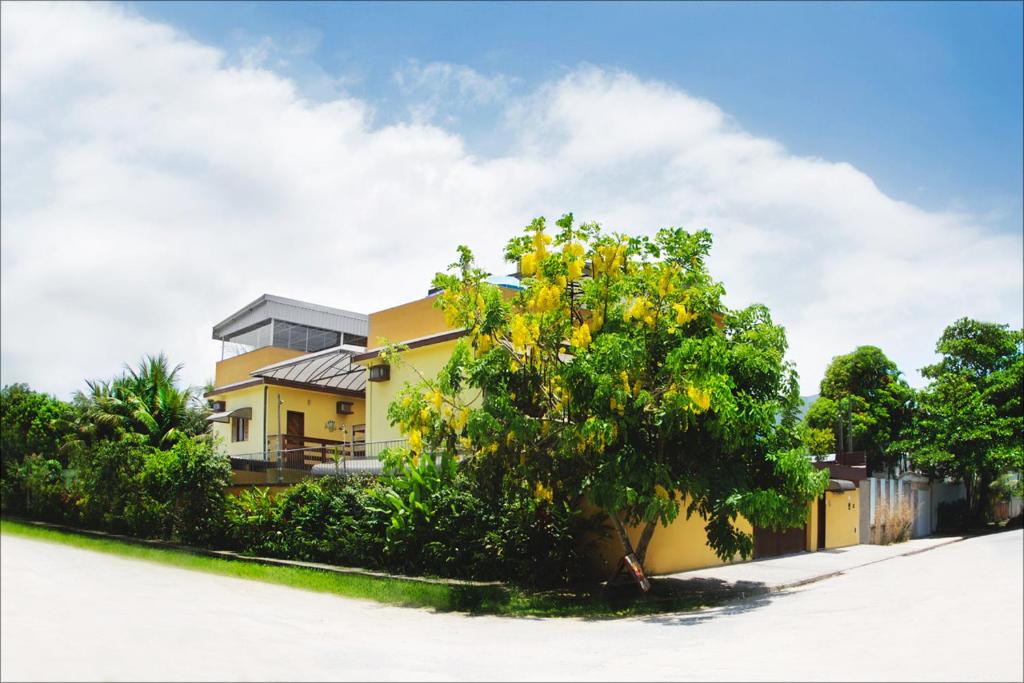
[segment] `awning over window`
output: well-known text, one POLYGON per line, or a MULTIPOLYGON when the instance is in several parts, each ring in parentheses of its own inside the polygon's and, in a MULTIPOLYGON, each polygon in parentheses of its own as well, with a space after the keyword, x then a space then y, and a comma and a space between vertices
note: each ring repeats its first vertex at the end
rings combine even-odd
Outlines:
POLYGON ((228 411, 214 413, 207 417, 207 421, 228 423, 231 417, 236 417, 250 419, 252 418, 252 407, 243 407, 228 411))

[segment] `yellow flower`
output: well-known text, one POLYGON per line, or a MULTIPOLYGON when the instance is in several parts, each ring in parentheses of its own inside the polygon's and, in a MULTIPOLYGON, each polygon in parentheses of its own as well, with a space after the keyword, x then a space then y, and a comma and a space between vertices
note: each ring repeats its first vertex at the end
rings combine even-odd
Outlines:
POLYGON ((422 436, 420 430, 414 429, 410 431, 408 439, 410 447, 415 453, 422 449, 422 436))
POLYGON ((534 275, 537 271, 537 254, 530 252, 522 256, 520 263, 520 270, 525 275, 534 275))
POLYGON ((551 489, 542 485, 539 481, 535 488, 535 494, 536 498, 544 500, 551 501, 553 497, 553 493, 551 489))
POLYGON ((435 409, 440 410, 443 401, 443 397, 440 391, 435 389, 431 392, 430 399, 435 407, 435 409))
POLYGON ((627 393, 630 393, 631 390, 629 380, 628 372, 624 370, 620 372, 620 379, 622 380, 624 388, 627 393))
POLYGON ((568 276, 569 281, 579 279, 582 275, 584 267, 584 263, 582 259, 572 259, 567 262, 568 276))
POLYGON ((537 231, 534 235, 533 239, 533 243, 539 258, 543 258, 546 253, 546 245, 551 243, 551 237, 541 231, 537 231))
POLYGON ((687 393, 692 402, 696 405, 699 410, 696 412, 703 412, 709 409, 711 400, 710 393, 705 390, 692 386, 687 388, 687 393))
POLYGON ((676 312, 676 323, 679 325, 684 325, 697 317, 695 313, 689 312, 686 308, 685 304, 681 303, 677 303, 672 305, 676 312))
POLYGON ((420 418, 422 422, 428 421, 430 417, 430 410, 427 408, 422 408, 420 411, 420 418))
POLYGON ((653 327, 656 321, 655 314, 656 312, 650 301, 644 297, 638 297, 630 302, 624 313, 624 320, 628 322, 633 319, 644 322, 648 326, 653 327))
POLYGON ((654 487, 655 494, 657 497, 668 501, 669 496, 668 492, 662 485, 658 484, 654 487))
POLYGON ((589 327, 587 323, 583 323, 576 329, 572 335, 571 342, 572 346, 579 348, 585 348, 590 345, 592 340, 589 327))
POLYGON ((563 247, 563 254, 570 259, 581 257, 585 252, 584 246, 581 243, 569 241, 563 247))
POLYGON ((514 349, 518 352, 524 351, 530 346, 534 344, 539 336, 539 325, 535 322, 529 322, 523 315, 515 315, 511 322, 511 339, 514 349))
POLYGON ((658 290, 659 296, 664 297, 673 291, 674 287, 671 280, 672 280, 673 273, 671 269, 666 269, 661 275, 658 284, 658 290))

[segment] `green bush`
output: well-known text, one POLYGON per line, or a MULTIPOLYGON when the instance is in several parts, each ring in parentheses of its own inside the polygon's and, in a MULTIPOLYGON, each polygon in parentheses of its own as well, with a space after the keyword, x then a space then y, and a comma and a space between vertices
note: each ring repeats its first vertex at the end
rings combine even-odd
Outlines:
POLYGON ((159 536, 162 511, 154 501, 147 499, 142 482, 142 476, 147 456, 152 449, 146 445, 146 439, 139 435, 125 435, 121 440, 103 440, 91 445, 78 448, 71 458, 73 473, 71 488, 76 495, 80 522, 87 526, 144 536, 159 536))
POLYGON ((18 475, 25 498, 23 510, 30 516, 47 521, 60 522, 64 521, 68 513, 69 496, 65 485, 63 468, 58 460, 45 459, 37 455, 27 456, 18 468, 18 475))
POLYGON ((278 512, 278 527, 287 556, 297 559, 369 567, 380 566, 380 540, 383 531, 384 519, 371 503, 372 490, 378 485, 375 479, 362 477, 325 477, 320 479, 304 481, 281 494, 278 512))
POLYGON ((144 502, 150 510, 159 512, 160 518, 157 524, 157 535, 191 544, 204 545, 217 544, 222 541, 225 531, 225 488, 230 482, 230 464, 228 459, 216 452, 208 437, 182 437, 167 451, 152 450, 146 455, 142 475, 144 502))
POLYGON ((279 508, 280 500, 271 496, 269 489, 264 487, 255 487, 242 490, 237 496, 229 496, 226 504, 227 542, 233 548, 249 554, 276 557, 287 557, 287 549, 282 541, 283 537, 278 527, 279 508))

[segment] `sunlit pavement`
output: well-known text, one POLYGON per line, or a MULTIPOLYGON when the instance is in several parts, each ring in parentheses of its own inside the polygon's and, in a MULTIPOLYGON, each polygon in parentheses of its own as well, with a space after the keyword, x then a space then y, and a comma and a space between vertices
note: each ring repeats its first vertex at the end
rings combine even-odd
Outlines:
POLYGON ((805 587, 695 613, 609 621, 515 619, 465 616, 391 607, 169 567, 5 535, 0 542, 0 677, 4 680, 407 680, 411 679, 574 680, 1023 680, 1024 664, 1024 534, 1018 530, 973 539, 865 566, 805 587))

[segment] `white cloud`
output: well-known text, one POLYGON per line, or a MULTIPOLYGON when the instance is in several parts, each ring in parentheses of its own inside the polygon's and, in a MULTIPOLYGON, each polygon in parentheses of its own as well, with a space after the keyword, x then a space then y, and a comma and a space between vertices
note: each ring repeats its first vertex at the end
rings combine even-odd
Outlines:
MULTIPOLYGON (((442 62, 433 62, 422 64, 416 60, 408 60, 402 67, 395 69, 392 75, 401 92, 413 100, 409 105, 409 113, 415 121, 426 122, 434 120, 442 109, 449 112, 460 107, 472 106, 476 107, 503 102, 510 94, 516 80, 502 74, 486 76, 467 66, 442 62)), ((457 120, 450 112, 444 121, 453 123, 457 120)))
POLYGON ((867 176, 847 164, 794 156, 773 141, 751 136, 713 104, 629 74, 583 67, 516 99, 507 86, 453 65, 406 66, 402 78, 422 89, 425 105, 440 91, 502 108, 511 139, 506 155, 485 160, 473 155, 456 129, 419 120, 375 127, 373 103, 342 95, 317 103, 304 99, 292 81, 256 61, 236 65, 222 52, 114 6, 4 3, 2 7, 2 245, 2 305, 2 382, 22 381, 63 395, 80 386, 83 377, 110 376, 122 363, 161 349, 186 363, 186 378, 198 384, 212 375, 215 353, 210 326, 263 291, 368 312, 423 295, 434 272, 452 261, 456 243, 470 244, 488 267, 501 272, 500 246, 535 215, 554 217, 567 210, 615 229, 651 232, 665 225, 711 228, 716 237, 711 268, 727 285, 730 305, 764 301, 787 329, 806 393, 813 393, 829 358, 865 342, 880 345, 916 381, 916 369, 930 361, 933 343, 944 326, 961 314, 1022 325, 1021 236, 984 229, 978 217, 930 212, 884 195, 867 176))

